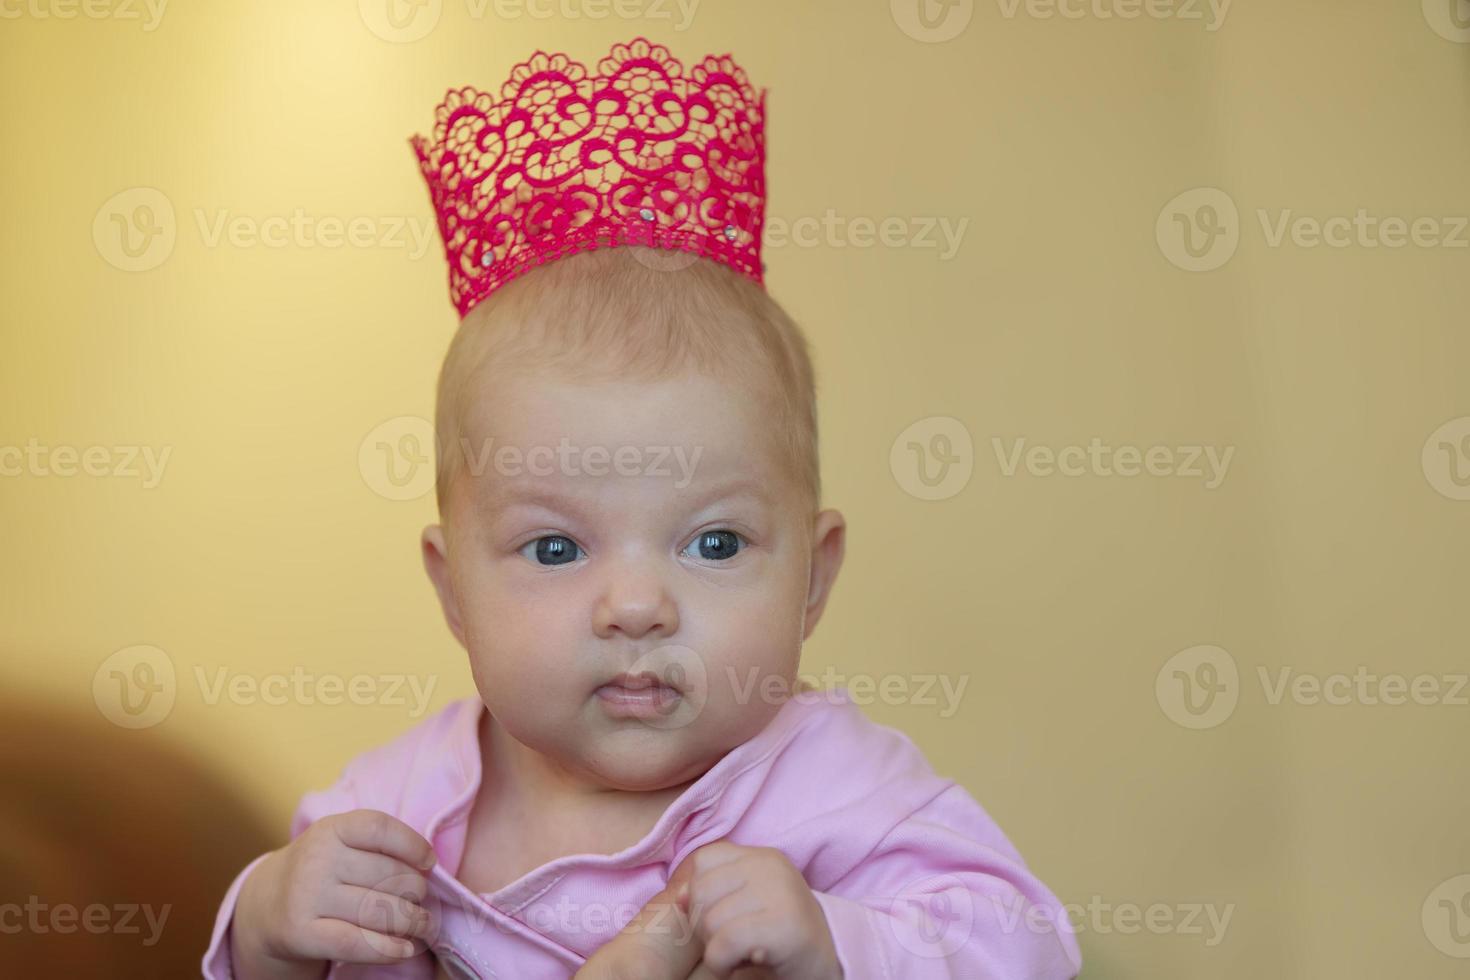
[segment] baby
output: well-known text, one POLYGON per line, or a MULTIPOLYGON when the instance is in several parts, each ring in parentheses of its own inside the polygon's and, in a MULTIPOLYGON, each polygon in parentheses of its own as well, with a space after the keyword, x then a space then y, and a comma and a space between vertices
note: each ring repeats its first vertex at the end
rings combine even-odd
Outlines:
POLYGON ((907 736, 869 721, 842 689, 814 692, 795 682, 802 644, 820 620, 844 556, 845 520, 820 504, 814 383, 805 339, 763 287, 758 240, 764 209, 763 101, 727 56, 687 68, 641 38, 589 69, 561 55, 536 54, 498 93, 450 92, 432 138, 413 141, 440 218, 460 325, 441 368, 437 409, 439 524, 424 529, 421 553, 451 632, 466 652, 478 692, 350 762, 337 784, 302 798, 285 847, 255 859, 229 888, 203 966, 210 978, 668 978, 1070 978, 1081 961, 1062 908, 971 795, 934 772, 907 736))

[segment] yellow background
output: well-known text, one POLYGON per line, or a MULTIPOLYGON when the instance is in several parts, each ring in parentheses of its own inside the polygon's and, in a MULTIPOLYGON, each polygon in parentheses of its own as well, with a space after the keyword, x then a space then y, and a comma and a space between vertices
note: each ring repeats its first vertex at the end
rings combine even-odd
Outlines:
MULTIPOLYGON (((1237 1, 1214 31, 1205 19, 1039 16, 1048 8, 983 1, 955 38, 930 43, 902 30, 887 2, 703 0, 685 30, 671 2, 668 17, 508 16, 447 0, 425 38, 389 41, 371 30, 372 3, 215 0, 168 7, 154 31, 133 19, 21 15, 0 20, 0 272, 4 285, 0 445, 172 447, 164 479, 23 474, 1 478, 0 686, 66 722, 34 737, 181 753, 229 786, 237 803, 202 818, 224 847, 247 825, 277 841, 300 794, 333 781, 348 757, 413 725, 403 707, 207 703, 194 673, 415 674, 437 680, 430 711, 475 690, 419 565, 417 532, 434 518, 433 495, 389 501, 359 465, 359 446, 380 422, 431 414, 435 371, 455 324, 437 235, 421 257, 400 246, 235 245, 206 233, 221 214, 257 225, 272 216, 432 220, 406 137, 428 129, 446 87, 495 84, 538 46, 594 62, 616 41, 644 33, 687 61, 731 50, 768 96, 769 217, 969 221, 956 255, 909 245, 771 245, 768 286, 811 336, 819 379, 825 498, 850 520, 848 560, 802 666, 808 675, 969 677, 960 711, 874 702, 868 714, 911 734, 940 771, 965 783, 1064 902, 1077 906, 1086 977, 1460 977, 1467 963, 1436 948, 1434 889, 1470 869, 1469 706, 1273 703, 1258 674, 1450 676, 1465 673, 1470 503, 1439 490, 1420 453, 1441 424, 1470 415, 1464 233, 1461 247, 1271 244, 1261 216, 1448 218, 1470 214, 1470 46, 1433 29, 1435 3, 1237 1), (1058 448, 1096 439, 1111 445, 1236 447, 1218 489, 1188 477, 1004 474, 992 439, 1058 448), (135 732, 107 723, 93 697, 94 674, 112 653, 138 644, 164 650, 177 672, 175 705, 162 723, 135 732), (1155 235, 1165 205, 1192 188, 1219 188, 1238 209, 1234 256, 1210 271, 1181 270, 1155 235), (1174 654, 1209 643, 1239 666, 1235 711, 1200 731, 1172 721, 1155 680, 1174 654), (889 451, 907 427, 938 416, 957 419, 971 438, 969 483, 943 500, 919 500, 889 451), (105 234, 113 197, 138 186, 159 190, 173 207, 174 250, 155 269, 125 272, 105 234), (1179 928, 1134 931, 1098 907, 1165 905, 1177 925, 1192 903, 1233 910, 1222 942, 1179 928)), ((191 898, 209 918, 226 882, 216 871, 191 898)), ((130 773, 145 795, 175 778, 165 766, 130 773)), ((197 958, 205 937, 168 934, 197 958)), ((190 860, 164 842, 159 862, 190 860)))

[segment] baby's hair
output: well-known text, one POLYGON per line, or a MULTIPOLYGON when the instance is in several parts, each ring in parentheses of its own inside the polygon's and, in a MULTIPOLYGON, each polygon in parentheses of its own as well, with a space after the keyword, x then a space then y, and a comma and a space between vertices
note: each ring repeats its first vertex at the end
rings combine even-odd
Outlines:
POLYGON ((488 374, 544 366, 571 382, 609 380, 654 381, 692 370, 732 382, 771 410, 778 448, 806 501, 809 526, 819 506, 821 496, 814 377, 807 341, 798 326, 760 285, 717 262, 680 253, 623 246, 583 251, 531 270, 472 308, 453 337, 440 372, 436 408, 438 506, 442 521, 448 521, 449 490, 461 471, 465 404, 476 380, 488 374))

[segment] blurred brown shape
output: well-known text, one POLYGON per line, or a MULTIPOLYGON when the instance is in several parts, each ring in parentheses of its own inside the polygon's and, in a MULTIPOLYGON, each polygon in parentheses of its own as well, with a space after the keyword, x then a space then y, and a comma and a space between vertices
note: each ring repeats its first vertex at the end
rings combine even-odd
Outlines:
POLYGON ((231 880, 251 858, 285 842, 274 840, 254 808, 224 778, 172 744, 170 724, 135 731, 118 728, 97 714, 24 699, 11 691, 0 697, 0 770, 4 787, 0 808, 0 975, 19 978, 197 978, 219 904, 231 880))

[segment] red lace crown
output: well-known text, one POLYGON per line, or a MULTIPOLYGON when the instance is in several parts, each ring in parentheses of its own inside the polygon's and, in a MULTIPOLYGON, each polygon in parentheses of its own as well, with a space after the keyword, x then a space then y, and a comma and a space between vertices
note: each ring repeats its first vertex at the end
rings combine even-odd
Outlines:
POLYGON ((502 285, 534 267, 580 250, 619 245, 640 245, 685 251, 717 260, 762 283, 760 247, 764 216, 764 91, 757 93, 730 56, 709 56, 688 70, 663 47, 641 38, 617 46, 591 70, 563 54, 537 53, 514 69, 498 95, 468 87, 449 91, 437 111, 432 137, 416 136, 410 140, 429 188, 448 259, 451 299, 461 316, 502 285))

